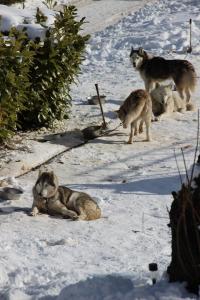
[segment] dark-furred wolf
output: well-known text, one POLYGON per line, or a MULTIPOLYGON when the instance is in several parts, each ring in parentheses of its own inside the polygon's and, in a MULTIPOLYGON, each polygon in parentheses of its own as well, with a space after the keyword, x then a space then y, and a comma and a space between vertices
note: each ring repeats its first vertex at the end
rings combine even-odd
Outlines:
POLYGON ((134 51, 133 46, 130 53, 130 59, 132 64, 135 69, 139 71, 140 75, 144 81, 145 89, 150 93, 154 88, 156 82, 160 82, 169 79, 173 79, 177 90, 183 100, 186 96, 186 103, 189 103, 191 98, 191 92, 193 92, 196 85, 197 77, 194 67, 189 61, 180 59, 175 59, 169 60, 162 58, 164 57, 149 56, 146 51, 142 47, 134 51))

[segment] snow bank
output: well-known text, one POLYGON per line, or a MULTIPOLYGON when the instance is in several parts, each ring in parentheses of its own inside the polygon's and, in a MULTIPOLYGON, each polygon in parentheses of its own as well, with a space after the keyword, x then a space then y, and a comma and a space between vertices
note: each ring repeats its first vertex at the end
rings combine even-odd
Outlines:
POLYGON ((46 36, 46 29, 39 24, 20 24, 15 27, 20 31, 21 31, 25 28, 27 34, 30 39, 34 39, 38 37, 40 37, 41 40, 44 40, 46 36))
POLYGON ((0 30, 3 31, 9 31, 11 27, 16 26, 19 24, 24 22, 25 21, 32 22, 33 20, 33 16, 31 11, 25 10, 21 10, 16 8, 10 7, 4 5, 0 5, 0 11, 1 21, 0 30))
POLYGON ((58 300, 64 300, 68 299, 73 300, 93 300, 114 299, 122 299, 129 291, 133 289, 133 285, 131 280, 124 278, 121 276, 116 276, 108 275, 104 277, 96 277, 90 278, 85 281, 82 281, 76 284, 67 287, 63 289, 57 299, 58 300))
MULTIPOLYGON (((9 31, 12 27, 16 27, 18 30, 22 30, 25 28, 27 29, 27 33, 30 39, 35 39, 33 38, 39 37, 43 40, 45 38, 46 28, 43 27, 39 24, 35 24, 35 22, 36 8, 31 10, 27 9, 20 9, 13 7, 9 7, 4 5, 0 5, 0 14, 1 18, 0 29, 3 32, 9 31)), ((46 8, 43 8, 42 11, 48 18, 45 26, 49 26, 53 25, 55 12, 46 8)))
POLYGON ((57 299, 58 300, 64 300, 68 299, 73 300, 125 300, 131 300, 135 299, 140 300, 166 300, 195 299, 195 296, 193 297, 185 292, 184 284, 168 284, 165 279, 158 282, 153 286, 150 284, 143 285, 145 284, 141 281, 137 281, 133 282, 129 279, 118 275, 108 275, 106 276, 96 277, 90 278, 85 281, 78 282, 63 289, 57 299))

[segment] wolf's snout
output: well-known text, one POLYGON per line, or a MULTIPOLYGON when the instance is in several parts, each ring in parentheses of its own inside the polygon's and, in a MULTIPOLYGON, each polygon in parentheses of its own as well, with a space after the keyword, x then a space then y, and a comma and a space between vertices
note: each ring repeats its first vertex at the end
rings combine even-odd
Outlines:
POLYGON ((134 61, 133 63, 133 67, 136 67, 136 63, 134 61))
POLYGON ((169 97, 170 96, 164 96, 163 99, 163 103, 166 104, 167 104, 169 97))

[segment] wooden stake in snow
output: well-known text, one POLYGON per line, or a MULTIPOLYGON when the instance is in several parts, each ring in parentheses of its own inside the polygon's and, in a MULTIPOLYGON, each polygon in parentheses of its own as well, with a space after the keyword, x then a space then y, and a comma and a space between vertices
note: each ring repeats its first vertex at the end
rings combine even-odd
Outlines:
POLYGON ((95 84, 95 86, 97 93, 99 103, 102 116, 103 121, 103 125, 102 128, 104 129, 108 128, 107 127, 105 120, 103 109, 100 97, 98 86, 98 84, 95 84))
POLYGON ((192 19, 189 20, 190 32, 190 44, 187 50, 187 53, 191 53, 192 51, 192 19))

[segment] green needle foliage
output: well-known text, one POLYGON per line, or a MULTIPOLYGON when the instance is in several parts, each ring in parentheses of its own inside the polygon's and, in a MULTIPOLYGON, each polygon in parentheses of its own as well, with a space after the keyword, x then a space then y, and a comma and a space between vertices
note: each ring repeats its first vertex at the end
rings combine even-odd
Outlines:
POLYGON ((46 0, 42 2, 46 7, 50 9, 54 9, 56 7, 57 3, 57 1, 53 0, 46 0))
POLYGON ((10 32, 8 37, 6 40, 1 33, 0 36, 0 141, 1 141, 10 135, 14 131, 16 130, 18 123, 18 113, 26 108, 27 95, 27 91, 30 87, 29 76, 29 70, 32 63, 34 52, 30 50, 31 41, 27 40, 27 35, 23 32, 17 32, 14 27, 10 32))
POLYGON ((26 31, 17 33, 16 29, 12 29, 7 39, 0 35, 0 138, 2 141, 18 128, 23 129, 38 128, 42 126, 51 126, 54 120, 61 120, 68 117, 69 109, 71 104, 70 89, 71 84, 75 81, 76 77, 80 71, 80 65, 84 58, 84 52, 86 43, 89 38, 88 34, 84 36, 79 33, 84 22, 84 18, 77 22, 77 9, 73 6, 66 6, 63 10, 56 15, 54 26, 46 30, 46 38, 42 42, 38 37, 35 41, 31 41, 27 38, 26 31))
POLYGON ((0 4, 7 5, 11 5, 17 3, 22 3, 26 0, 0 0, 0 4))
POLYGON ((47 20, 48 19, 39 8, 37 8, 36 17, 35 15, 36 19, 36 23, 37 23, 43 26, 43 25, 47 20))

